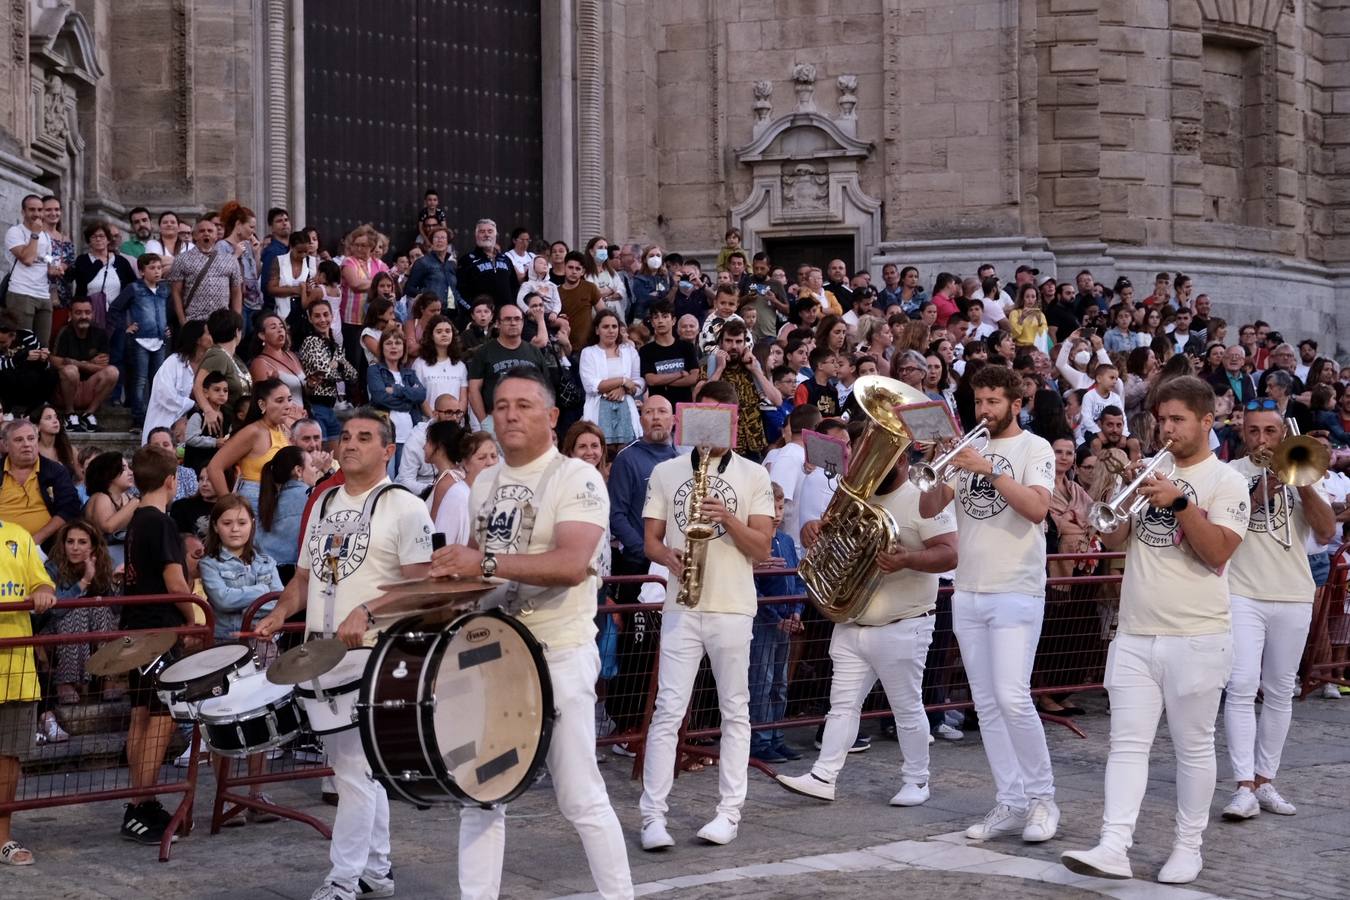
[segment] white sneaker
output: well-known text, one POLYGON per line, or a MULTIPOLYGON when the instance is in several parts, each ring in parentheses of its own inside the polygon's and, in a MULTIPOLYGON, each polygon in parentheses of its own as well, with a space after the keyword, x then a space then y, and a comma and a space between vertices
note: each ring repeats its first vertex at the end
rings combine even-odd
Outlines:
POLYGON ((1198 849, 1175 846, 1168 860, 1159 872, 1157 879, 1160 883, 1175 884, 1186 884, 1195 881, 1203 867, 1202 855, 1198 849))
POLYGON ((969 827, 965 832, 966 838, 976 841, 984 841, 1001 835, 1022 832, 1026 822, 1026 811, 1018 811, 1005 804, 999 803, 979 822, 969 827))
POLYGON ((1222 818, 1228 821, 1241 821, 1253 818, 1260 814, 1261 808, 1256 796, 1250 788, 1243 786, 1236 791, 1230 801, 1222 810, 1222 818))
POLYGON ((1111 879, 1129 879, 1133 877, 1131 864, 1126 854, 1100 844, 1088 850, 1067 851, 1061 855, 1061 861, 1064 866, 1076 874, 1111 879))
POLYGON ((935 731, 936 736, 944 740, 956 742, 964 739, 964 732, 944 722, 945 723, 939 725, 935 731))
POLYGON ((311 896, 310 900, 355 900, 356 895, 352 890, 333 883, 327 883, 316 890, 311 896))
POLYGON ((1328 683, 1323 685, 1319 695, 1324 699, 1340 699, 1341 695, 1338 685, 1328 683))
POLYGON ((395 884, 392 869, 383 877, 364 872, 358 881, 355 893, 358 900, 376 900, 376 898, 387 898, 395 895, 395 884))
POLYGON ((1042 798, 1031 798, 1027 812, 1026 823, 1022 832, 1022 837, 1025 842, 1034 843, 1048 841, 1056 835, 1061 813, 1053 800, 1042 798))
POLYGON ((928 735, 928 743, 930 746, 935 743, 936 738, 935 738, 934 734, 930 731, 928 735))
POLYGON ((1280 795, 1272 783, 1268 782, 1257 787, 1254 795, 1259 804, 1260 809, 1279 815, 1291 816, 1296 814, 1296 807, 1280 795))
POLYGON ((697 838, 713 844, 724 845, 728 844, 737 837, 738 825, 722 814, 718 814, 714 819, 709 822, 698 831, 697 838))
POLYGON ((834 784, 821 779, 810 772, 795 776, 779 775, 775 777, 780 785, 791 792, 825 801, 834 801, 836 788, 834 784))
POLYGON ((644 851, 651 851, 664 849, 674 846, 674 841, 668 831, 664 820, 657 819, 644 823, 641 834, 641 846, 644 851))
POLYGON ((889 800, 889 806, 908 807, 921 805, 930 798, 930 790, 927 784, 904 783, 900 790, 889 800))

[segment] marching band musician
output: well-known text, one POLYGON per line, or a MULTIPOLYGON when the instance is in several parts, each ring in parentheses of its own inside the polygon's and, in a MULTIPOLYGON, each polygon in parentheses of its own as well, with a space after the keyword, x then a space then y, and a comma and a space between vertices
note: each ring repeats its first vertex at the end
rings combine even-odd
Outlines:
MULTIPOLYGON (((609 497, 596 469, 584 461, 563 456, 553 445, 553 432, 558 416, 551 384, 534 366, 519 366, 502 375, 494 391, 492 419, 504 462, 476 478, 469 503, 477 524, 470 545, 451 545, 434 551, 430 575, 452 579, 494 577, 507 582, 488 600, 519 620, 544 647, 556 713, 546 759, 560 810, 579 834, 599 895, 605 898, 633 898, 633 889, 624 838, 595 759, 595 687, 600 668, 595 621, 599 583, 596 564, 609 519, 609 497)), ((475 900, 499 896, 506 837, 505 804, 486 809, 465 806, 460 815, 458 877, 462 899, 475 900)))
POLYGON ((1003 366, 987 366, 972 377, 976 416, 985 420, 990 439, 982 451, 967 444, 950 462, 959 472, 955 489, 943 479, 922 496, 918 509, 925 518, 937 517, 956 499, 959 550, 952 602, 953 625, 979 719, 984 748, 996 786, 996 805, 984 818, 966 830, 966 838, 979 841, 1019 831, 1026 842, 1043 842, 1056 836, 1059 818, 1052 769, 1044 732, 1030 693, 1030 679, 1044 614, 1046 571, 1044 524, 1054 483, 1054 455, 1049 443, 1019 426, 1022 397, 1019 376, 1003 366))
POLYGON ((1237 790, 1222 813, 1224 819, 1238 821, 1254 817, 1263 810, 1280 815, 1293 815, 1297 809, 1279 794, 1274 784, 1290 722, 1298 669, 1310 627, 1315 586, 1304 548, 1310 530, 1320 545, 1328 543, 1336 532, 1334 511, 1313 484, 1288 489, 1276 473, 1253 461, 1253 455, 1271 454, 1286 437, 1287 428, 1275 401, 1265 397, 1247 403, 1242 432, 1248 455, 1228 464, 1247 480, 1252 504, 1247 535, 1232 556, 1229 573, 1233 642, 1233 661, 1224 710, 1225 733, 1237 790), (1263 705, 1258 725, 1254 702, 1258 687, 1263 689, 1263 705), (1279 543, 1282 531, 1288 544, 1279 543))
MULTIPOLYGON (((677 604, 685 548, 684 529, 692 513, 688 501, 693 490, 697 451, 662 462, 651 473, 644 509, 646 556, 670 570, 661 631, 657 698, 647 737, 643 777, 641 846, 649 851, 672 847, 674 842, 666 827, 667 798, 672 787, 679 728, 686 712, 701 660, 707 652, 716 684, 721 716, 719 772, 720 799, 716 816, 698 832, 699 839, 725 845, 736 838, 747 787, 750 735, 748 670, 753 621, 757 606, 752 566, 771 554, 775 505, 768 470, 727 448, 713 448, 708 468, 708 488, 701 507, 703 518, 715 525, 715 535, 708 544, 700 591, 691 608, 677 604)), ((738 405, 736 389, 725 382, 709 382, 702 390, 700 400, 738 405)))
POLYGON ((1161 712, 1165 710, 1176 759, 1177 814, 1173 851, 1157 877, 1163 883, 1190 883, 1202 869, 1200 846, 1216 784, 1214 730, 1220 696, 1230 673, 1232 650, 1227 564, 1247 532, 1250 497, 1242 474, 1217 459, 1208 447, 1216 397, 1207 383, 1190 375, 1161 382, 1156 392, 1156 415, 1162 439, 1169 442, 1175 466, 1169 478, 1154 470, 1136 490, 1149 504, 1102 538, 1108 549, 1126 548, 1117 634, 1109 649, 1104 677, 1111 708, 1110 748, 1105 773, 1103 825, 1097 847, 1062 854, 1062 862, 1075 873, 1122 879, 1133 877, 1128 854, 1148 779, 1149 754, 1161 712))
POLYGON ((891 473, 868 501, 889 511, 899 527, 899 545, 877 557, 877 565, 887 576, 857 622, 835 624, 829 651, 833 665, 830 704, 818 758, 809 772, 798 776, 777 775, 778 782, 792 792, 829 801, 835 800, 835 781, 856 738, 862 706, 879 677, 896 721, 896 733, 902 753, 901 788, 890 800, 892 806, 917 806, 928 800, 929 729, 922 699, 922 683, 926 655, 933 633, 939 573, 952 569, 957 563, 956 518, 950 506, 929 519, 919 516, 920 491, 909 479, 910 455, 902 453, 891 473))
MULTIPOLYGON (((304 608, 308 635, 338 635, 351 649, 370 642, 374 620, 366 601, 378 595, 382 584, 424 576, 431 553, 431 521, 424 503, 410 492, 389 482, 387 467, 396 450, 391 427, 385 416, 368 407, 359 409, 343 424, 337 454, 346 482, 321 494, 306 528, 295 574, 272 611, 255 626, 259 637, 266 638, 277 632, 289 616, 304 608)), ((331 872, 310 900, 349 900, 392 896, 395 890, 390 857, 389 804, 385 788, 373 779, 357 728, 321 736, 331 764, 339 798, 330 845, 331 872)))

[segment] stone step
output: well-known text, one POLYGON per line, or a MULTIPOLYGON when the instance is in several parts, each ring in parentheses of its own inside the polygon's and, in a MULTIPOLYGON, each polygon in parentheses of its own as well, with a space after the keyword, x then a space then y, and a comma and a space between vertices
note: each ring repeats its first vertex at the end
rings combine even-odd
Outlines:
POLYGON ((57 705, 54 709, 59 724, 71 735, 86 735, 109 731, 125 731, 129 726, 129 703, 125 698, 115 701, 98 701, 67 705, 57 705))
POLYGON ((45 743, 34 748, 31 756, 24 764, 25 774, 60 768, 65 769, 82 768, 96 763, 105 764, 121 757, 125 751, 127 732, 123 730, 77 735, 72 734, 69 740, 55 743, 45 743))

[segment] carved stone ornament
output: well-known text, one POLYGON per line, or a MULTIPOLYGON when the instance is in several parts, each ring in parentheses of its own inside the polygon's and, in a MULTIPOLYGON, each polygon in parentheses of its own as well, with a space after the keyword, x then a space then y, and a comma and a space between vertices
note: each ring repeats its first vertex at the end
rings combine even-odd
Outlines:
POLYGON ((767 123, 772 107, 771 98, 773 90, 773 82, 766 80, 755 81, 753 88, 754 101, 752 108, 756 123, 767 123))
POLYGON ((795 212, 824 209, 828 206, 829 192, 829 175, 822 169, 808 163, 797 163, 786 166, 782 175, 782 204, 785 211, 795 212))
POLYGON ((42 122, 43 136, 58 144, 64 142, 70 132, 70 122, 68 112, 75 102, 75 91, 55 74, 50 74, 44 85, 42 100, 42 122))
POLYGON ((858 75, 840 75, 835 82, 839 92, 838 105, 841 119, 855 119, 855 110, 858 100, 856 93, 858 86, 858 75))
POLYGON ((816 107, 814 98, 815 84, 817 76, 816 67, 810 63, 798 63, 793 66, 792 74, 797 100, 797 111, 814 111, 816 107))

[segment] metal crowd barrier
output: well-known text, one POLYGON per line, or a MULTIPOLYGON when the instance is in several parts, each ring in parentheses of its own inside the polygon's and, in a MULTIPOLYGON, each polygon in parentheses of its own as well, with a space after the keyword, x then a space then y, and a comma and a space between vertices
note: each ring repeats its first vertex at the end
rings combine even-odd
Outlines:
POLYGON ((1328 579, 1316 595, 1308 640, 1300 669, 1301 677, 1300 699, 1306 698, 1313 690, 1325 683, 1350 687, 1350 608, 1346 608, 1350 582, 1350 541, 1340 545, 1332 555, 1328 579))
MULTIPOLYGON (((109 742, 108 733, 96 734, 89 730, 111 719, 116 723, 111 733, 119 733, 129 727, 122 723, 129 713, 119 702, 106 702, 92 715, 75 716, 86 707, 65 707, 54 704, 55 691, 43 690, 43 699, 36 702, 42 711, 54 711, 58 722, 70 733, 69 740, 39 744, 23 761, 22 773, 14 801, 0 801, 0 814, 70 805, 130 799, 147 795, 181 795, 160 845, 159 860, 168 861, 175 832, 187 836, 193 828, 192 811, 198 777, 198 755, 193 749, 180 781, 178 769, 161 762, 154 785, 133 788, 130 782, 130 770, 120 765, 125 746, 109 742), (61 764, 73 758, 78 765, 70 768, 61 764), (92 765, 101 756, 104 766, 92 765), (66 719, 62 723, 61 711, 66 710, 66 719)), ((86 660, 89 646, 151 632, 172 632, 183 638, 200 640, 203 647, 211 645, 215 620, 209 602, 195 595, 172 595, 89 597, 58 601, 55 610, 158 605, 188 601, 203 610, 204 623, 170 628, 52 633, 0 639, 0 677, 22 677, 30 672, 25 668, 16 672, 10 667, 18 656, 4 651, 32 649, 39 684, 53 684, 56 659, 47 659, 48 666, 37 666, 38 656, 55 655, 63 647, 80 648, 79 655, 86 660)), ((32 599, 3 605, 4 613, 34 611, 32 599)), ((12 736, 14 741, 37 740, 34 734, 12 736)), ((196 729, 194 724, 188 746, 195 749, 196 729)), ((171 742, 167 754, 177 754, 171 742)))

